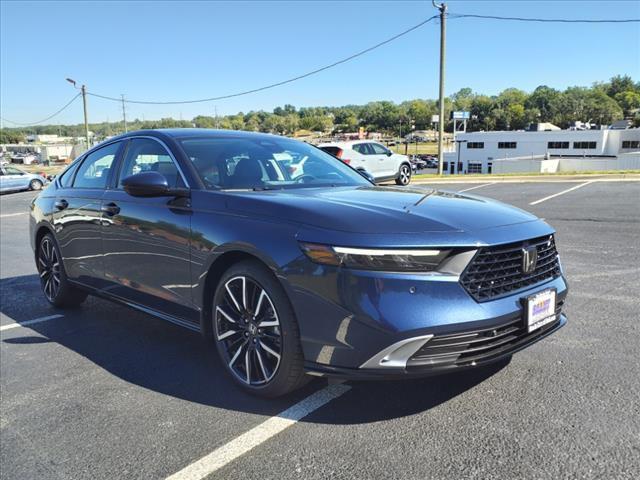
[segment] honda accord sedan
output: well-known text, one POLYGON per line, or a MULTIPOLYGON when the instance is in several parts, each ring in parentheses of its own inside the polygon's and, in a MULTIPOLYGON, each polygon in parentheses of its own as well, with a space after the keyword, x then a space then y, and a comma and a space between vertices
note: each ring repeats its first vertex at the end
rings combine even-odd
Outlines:
POLYGON ((80 156, 32 202, 30 224, 32 245, 44 295, 56 307, 76 307, 90 294, 112 300, 199 332, 215 345, 223 366, 238 385, 250 392, 272 398, 300 387, 310 375, 360 379, 409 378, 473 368, 505 358, 558 330, 567 322, 561 308, 568 293, 551 226, 525 211, 473 195, 405 187, 377 186, 355 169, 314 146, 281 137, 255 133, 193 129, 135 131, 106 141, 80 156), (293 157, 303 168, 286 168, 293 157))

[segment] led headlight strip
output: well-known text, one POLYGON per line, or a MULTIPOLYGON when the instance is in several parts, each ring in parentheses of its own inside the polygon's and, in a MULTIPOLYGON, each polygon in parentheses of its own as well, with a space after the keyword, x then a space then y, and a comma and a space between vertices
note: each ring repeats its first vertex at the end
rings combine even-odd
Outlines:
POLYGON ((421 272, 435 271, 452 250, 432 249, 398 249, 343 247, 309 243, 301 243, 301 247, 305 254, 314 262, 327 265, 344 266, 349 268, 369 270, 421 272))

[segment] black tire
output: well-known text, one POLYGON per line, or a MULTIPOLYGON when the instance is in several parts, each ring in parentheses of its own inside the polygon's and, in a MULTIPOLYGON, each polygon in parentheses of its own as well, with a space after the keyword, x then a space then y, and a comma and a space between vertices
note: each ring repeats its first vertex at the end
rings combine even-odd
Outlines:
POLYGON ((222 276, 214 294, 212 309, 212 325, 215 344, 224 366, 237 385, 247 392, 264 397, 275 397, 284 395, 304 385, 309 379, 303 368, 304 361, 300 341, 299 329, 289 300, 284 290, 270 270, 257 261, 247 260, 233 265, 222 276))
POLYGON ((36 263, 43 292, 47 301, 56 307, 63 308, 78 307, 87 297, 88 293, 70 284, 67 278, 59 248, 52 234, 48 233, 43 236, 38 245, 36 255, 36 263))
POLYGON ((397 185, 405 186, 409 184, 411 180, 412 170, 410 164, 402 163, 399 169, 398 176, 395 181, 397 185))
POLYGON ((33 191, 41 190, 43 186, 43 182, 40 181, 36 179, 34 179, 30 181, 29 186, 29 190, 35 190, 33 191))

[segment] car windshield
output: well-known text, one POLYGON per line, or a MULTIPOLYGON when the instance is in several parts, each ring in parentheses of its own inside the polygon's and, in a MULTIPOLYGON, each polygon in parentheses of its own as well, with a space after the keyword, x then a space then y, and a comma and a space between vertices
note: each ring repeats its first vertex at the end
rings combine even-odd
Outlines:
POLYGON ((190 158, 204 183, 208 189, 244 189, 263 190, 289 188, 306 188, 324 186, 350 186, 369 185, 368 181, 357 172, 321 150, 305 143, 284 138, 218 137, 214 138, 194 138, 184 139, 180 142, 186 154, 190 158))

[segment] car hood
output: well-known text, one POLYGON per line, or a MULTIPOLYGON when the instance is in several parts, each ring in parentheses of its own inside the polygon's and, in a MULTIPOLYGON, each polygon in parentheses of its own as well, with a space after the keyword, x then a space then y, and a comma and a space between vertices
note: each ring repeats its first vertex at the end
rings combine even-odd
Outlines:
POLYGON ((403 187, 373 187, 313 188, 250 192, 236 192, 227 199, 227 208, 238 213, 276 218, 324 229, 356 233, 385 233, 468 232, 534 221, 536 217, 524 211, 496 201, 476 196, 436 190, 421 190, 403 187))

